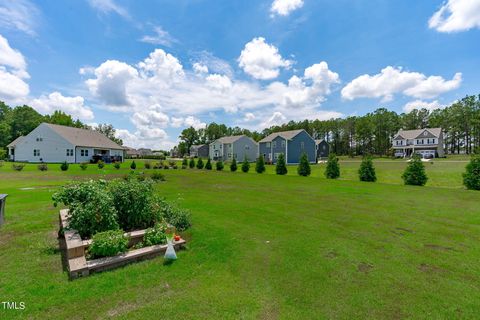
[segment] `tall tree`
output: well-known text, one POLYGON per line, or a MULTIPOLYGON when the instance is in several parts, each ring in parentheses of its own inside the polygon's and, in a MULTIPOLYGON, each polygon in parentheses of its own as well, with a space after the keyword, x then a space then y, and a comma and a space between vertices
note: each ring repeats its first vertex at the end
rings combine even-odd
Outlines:
POLYGON ((97 131, 103 134, 113 141, 120 145, 123 145, 123 143, 122 139, 118 138, 115 136, 116 130, 113 126, 112 124, 100 124, 95 127, 95 131, 97 131))

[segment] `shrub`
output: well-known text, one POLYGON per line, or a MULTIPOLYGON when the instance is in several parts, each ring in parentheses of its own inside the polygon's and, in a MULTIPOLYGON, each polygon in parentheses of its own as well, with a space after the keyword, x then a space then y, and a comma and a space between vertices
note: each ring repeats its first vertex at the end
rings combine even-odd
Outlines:
POLYGON ((206 163, 205 168, 207 170, 212 170, 212 166, 210 158, 209 157, 206 163))
POLYGON ((79 166, 83 172, 84 171, 88 168, 88 163, 84 162, 80 164, 79 166))
POLYGON ((265 172, 265 164, 264 159, 262 155, 260 155, 257 159, 255 168, 256 172, 261 174, 261 173, 265 172))
POLYGON ((276 174, 279 175, 284 175, 288 173, 288 171, 285 160, 285 157, 283 153, 281 153, 278 157, 276 165, 276 174))
POLYGON ((43 171, 47 171, 48 169, 48 167, 46 163, 42 163, 38 165, 37 166, 38 170, 43 171))
POLYGON ((363 158, 362 162, 358 171, 360 181, 370 182, 374 182, 377 180, 376 175, 376 174, 372 159, 372 158, 368 156, 363 158))
POLYGON ((161 244, 165 244, 167 242, 166 235, 166 231, 167 227, 165 223, 157 223, 154 227, 147 229, 144 236, 144 246, 149 246, 161 244))
POLYGON ((167 165, 163 166, 164 171, 165 170, 168 170, 170 168, 168 167, 170 166, 167 165))
POLYGON ((230 165, 230 171, 232 172, 236 172, 237 170, 237 163, 235 158, 234 157, 230 165))
POLYGON ((327 179, 336 179, 340 177, 340 169, 338 159, 334 153, 330 153, 328 158, 326 167, 325 171, 325 175, 327 179))
POLYGON ((2 148, 0 148, 0 161, 4 161, 2 160, 7 159, 7 150, 6 150, 2 148))
POLYGON ((174 226, 179 231, 183 231, 187 229, 191 226, 190 214, 187 210, 181 209, 173 205, 169 204, 163 200, 157 200, 157 205, 161 206, 161 211, 163 219, 168 223, 174 226))
POLYGON ((92 239, 92 243, 89 248, 90 255, 96 258, 103 257, 113 256, 127 251, 128 242, 128 238, 124 236, 123 231, 119 230, 109 230, 111 231, 100 232, 95 234, 92 239))
POLYGON ((192 157, 189 162, 189 166, 192 170, 195 166, 195 161, 192 157))
POLYGON ((105 165, 105 163, 101 160, 99 160, 97 164, 97 165, 99 169, 103 169, 105 165))
POLYGON ((158 162, 153 165, 153 169, 162 169, 163 167, 163 162, 161 161, 159 162, 158 162))
POLYGON ((169 166, 173 168, 174 167, 176 167, 176 162, 172 160, 170 161, 169 162, 169 166))
POLYGON ((134 170, 136 169, 136 165, 135 161, 132 161, 131 165, 130 163, 130 167, 133 171, 134 170))
POLYGON ((470 162, 466 167, 466 171, 463 175, 463 183, 467 189, 474 190, 480 190, 480 155, 476 155, 471 158, 470 162))
POLYGON ((199 158, 197 162, 196 167, 198 169, 203 169, 204 165, 202 158, 199 158))
POLYGON ((187 165, 182 165, 181 167, 182 169, 186 169, 187 167, 187 165))
POLYGON ((220 160, 221 161, 217 161, 216 164, 216 170, 218 171, 222 171, 224 168, 224 163, 220 160))
POLYGON ((144 161, 144 169, 151 169, 152 166, 150 161, 146 161, 145 163, 144 161))
POLYGON ((14 163, 13 165, 12 163, 12 169, 16 171, 22 171, 25 166, 25 164, 17 163, 19 164, 14 163))
POLYGON ((410 162, 402 175, 402 179, 404 180, 405 185, 412 185, 423 186, 427 183, 428 178, 426 174, 424 164, 423 164, 419 155, 414 155, 411 162, 410 162))
POLYGON ((166 180, 165 175, 164 175, 161 173, 157 171, 155 171, 150 175, 151 179, 157 182, 160 181, 164 181, 166 180))
POLYGON ((300 158, 300 160, 299 164, 297 168, 297 173, 301 176, 308 176, 311 174, 311 170, 310 165, 308 159, 308 157, 306 153, 303 153, 300 158))
POLYGON ((182 167, 185 166, 185 168, 188 164, 188 161, 186 157, 184 157, 182 161, 182 167))
POLYGON ((241 170, 242 168, 242 172, 247 173, 248 173, 248 172, 250 168, 250 164, 245 156, 243 163, 242 164, 241 170))
POLYGON ((117 168, 117 170, 121 168, 121 163, 117 161, 113 163, 113 165, 116 170, 117 168))
POLYGON ((61 167, 61 171, 67 171, 69 167, 69 164, 65 161, 61 164, 60 169, 61 167))

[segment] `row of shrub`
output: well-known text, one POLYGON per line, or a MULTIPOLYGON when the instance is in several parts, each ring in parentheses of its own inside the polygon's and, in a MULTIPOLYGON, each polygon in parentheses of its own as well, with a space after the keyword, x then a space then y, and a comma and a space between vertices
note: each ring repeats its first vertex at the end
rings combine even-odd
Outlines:
POLYGON ((69 209, 69 227, 78 231, 82 238, 87 238, 99 232, 119 229, 126 231, 149 228, 160 222, 164 222, 174 225, 179 231, 187 229, 190 225, 190 214, 186 211, 179 208, 167 202, 162 198, 155 194, 152 180, 148 179, 142 181, 128 177, 124 179, 107 180, 94 180, 72 183, 65 186, 53 195, 54 205, 63 204, 69 209))

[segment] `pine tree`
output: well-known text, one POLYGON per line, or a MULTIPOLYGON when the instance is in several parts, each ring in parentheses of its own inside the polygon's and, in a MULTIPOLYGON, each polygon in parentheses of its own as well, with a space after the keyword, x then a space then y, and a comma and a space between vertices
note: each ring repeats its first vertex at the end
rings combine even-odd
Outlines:
POLYGON ((257 159, 255 168, 256 172, 260 174, 264 172, 265 172, 265 164, 264 159, 262 155, 260 155, 257 159))
POLYGON ((426 174, 424 164, 423 164, 419 155, 414 155, 411 162, 410 162, 402 175, 402 179, 404 180, 405 185, 412 185, 423 186, 427 183, 428 178, 426 174))
POLYGON ((212 166, 210 158, 209 157, 206 163, 205 168, 207 170, 212 170, 212 166))
POLYGON ((369 155, 363 158, 363 159, 358 172, 360 181, 370 182, 374 182, 377 180, 376 175, 376 174, 372 159, 369 155))
POLYGON ((221 161, 217 161, 216 164, 216 170, 218 171, 222 171, 224 167, 224 165, 222 161, 220 160, 221 161))
POLYGON ((237 170, 237 163, 235 157, 232 161, 232 163, 230 165, 230 171, 232 172, 236 172, 237 170))
POLYGON ((66 161, 62 163, 60 168, 61 168, 62 171, 67 171, 69 167, 69 165, 66 161))
POLYGON ((203 169, 204 165, 202 158, 199 158, 196 165, 197 169, 203 169))
POLYGON ((474 190, 480 190, 480 155, 473 155, 470 162, 466 167, 466 171, 463 175, 463 183, 467 189, 474 190))
POLYGON ((310 165, 308 159, 308 157, 306 153, 303 153, 300 158, 300 161, 297 169, 297 173, 301 176, 308 176, 311 174, 311 170, 310 165))
POLYGON ((285 157, 282 152, 278 157, 276 165, 276 174, 279 175, 284 175, 288 172, 285 160, 285 157))
POLYGON ((195 162, 194 158, 191 158, 189 162, 189 168, 193 169, 195 166, 195 162))
POLYGON ((241 168, 244 173, 248 173, 248 172, 250 168, 250 164, 245 156, 244 162, 243 160, 242 166, 241 168))
POLYGON ((188 161, 186 157, 184 157, 182 162, 182 166, 187 166, 188 165, 188 161))
POLYGON ((134 170, 136 169, 136 165, 135 161, 132 161, 131 165, 130 166, 131 169, 134 170))
POLYGON ((340 177, 340 169, 338 159, 335 154, 331 153, 330 152, 327 162, 325 173, 326 178, 331 179, 336 179, 340 177))

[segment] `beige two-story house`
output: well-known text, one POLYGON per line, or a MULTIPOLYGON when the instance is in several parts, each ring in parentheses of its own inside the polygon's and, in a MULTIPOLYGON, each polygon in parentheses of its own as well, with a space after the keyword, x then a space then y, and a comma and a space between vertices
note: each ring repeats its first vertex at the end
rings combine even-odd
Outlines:
POLYGON ((443 132, 441 128, 424 128, 426 129, 408 130, 400 129, 393 139, 393 146, 395 157, 410 157, 415 154, 419 154, 424 158, 430 158, 443 157, 444 153, 443 132))

